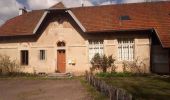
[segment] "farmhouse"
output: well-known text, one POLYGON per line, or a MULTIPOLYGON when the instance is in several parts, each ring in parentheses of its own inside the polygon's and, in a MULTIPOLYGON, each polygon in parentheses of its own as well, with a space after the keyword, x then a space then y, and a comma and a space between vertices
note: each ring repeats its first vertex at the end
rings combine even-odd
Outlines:
POLYGON ((17 59, 21 66, 23 71, 31 73, 35 72, 38 73, 43 72, 47 73, 62 72, 60 73, 70 72, 78 74, 84 73, 85 70, 89 70, 91 66, 90 61, 95 53, 110 55, 112 55, 116 60, 117 71, 123 71, 122 62, 125 61, 134 61, 137 59, 143 62, 145 66, 144 70, 148 73, 157 73, 166 74, 170 73, 170 2, 165 1, 163 2, 151 2, 143 3, 121 4, 87 7, 66 8, 61 2, 53 6, 48 9, 36 10, 29 12, 23 9, 21 15, 18 16, 9 20, 3 25, 0 28, 0 54, 7 55, 11 57, 11 59, 17 59))

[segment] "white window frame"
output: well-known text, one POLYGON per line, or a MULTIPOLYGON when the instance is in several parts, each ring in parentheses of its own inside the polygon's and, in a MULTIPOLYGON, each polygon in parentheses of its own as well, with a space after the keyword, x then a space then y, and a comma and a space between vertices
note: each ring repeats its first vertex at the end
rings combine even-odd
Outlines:
POLYGON ((132 38, 121 38, 119 39, 118 40, 118 60, 121 61, 133 61, 134 59, 135 44, 135 40, 132 38))
POLYGON ((41 49, 40 51, 39 49, 39 60, 43 61, 46 60, 46 50, 41 49))
POLYGON ((89 52, 89 61, 91 61, 91 60, 94 56, 97 52, 98 53, 101 55, 105 54, 104 53, 104 40, 88 40, 89 46, 88 50, 89 52))

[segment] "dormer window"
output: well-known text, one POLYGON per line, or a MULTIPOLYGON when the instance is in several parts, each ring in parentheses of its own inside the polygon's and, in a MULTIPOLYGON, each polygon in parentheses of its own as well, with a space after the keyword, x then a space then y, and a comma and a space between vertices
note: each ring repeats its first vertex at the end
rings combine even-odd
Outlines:
POLYGON ((120 16, 120 18, 118 19, 123 20, 131 20, 131 18, 127 15, 123 15, 125 16, 120 16))

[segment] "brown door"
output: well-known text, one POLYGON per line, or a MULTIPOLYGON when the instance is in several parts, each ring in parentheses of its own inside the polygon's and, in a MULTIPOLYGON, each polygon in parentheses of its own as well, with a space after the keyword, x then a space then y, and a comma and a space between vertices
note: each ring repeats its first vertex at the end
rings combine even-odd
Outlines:
POLYGON ((58 50, 57 53, 57 71, 62 72, 60 73, 64 73, 66 69, 65 66, 66 62, 65 61, 65 50, 58 50))

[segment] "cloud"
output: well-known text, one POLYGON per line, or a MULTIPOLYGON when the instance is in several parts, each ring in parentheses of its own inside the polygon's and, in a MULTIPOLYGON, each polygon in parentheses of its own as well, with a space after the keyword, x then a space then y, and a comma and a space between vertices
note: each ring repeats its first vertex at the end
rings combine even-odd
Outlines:
POLYGON ((29 9, 43 9, 47 8, 53 4, 57 3, 59 1, 57 0, 26 0, 27 6, 28 4, 29 9))
POLYGON ((105 5, 114 4, 118 3, 116 1, 106 0, 106 1, 99 4, 100 5, 105 5))
POLYGON ((170 1, 168 0, 123 0, 119 3, 132 3, 145 2, 150 2, 163 1, 170 1))
POLYGON ((91 0, 91 2, 95 5, 106 5, 110 4, 123 3, 131 3, 144 2, 148 2, 161 1, 170 1, 168 0, 91 0))
POLYGON ((0 0, 0 25, 3 24, 4 20, 5 22, 6 20, 18 15, 18 10, 21 5, 20 3, 19 3, 15 0, 0 0))
POLYGON ((122 3, 131 3, 142 2, 146 2, 146 0, 122 0, 121 4, 122 3))
POLYGON ((64 3, 66 7, 77 7, 81 6, 82 2, 83 1, 84 5, 87 6, 93 6, 93 5, 90 1, 90 0, 26 0, 27 4, 30 10, 31 9, 43 9, 48 8, 57 3, 62 1, 64 3))

